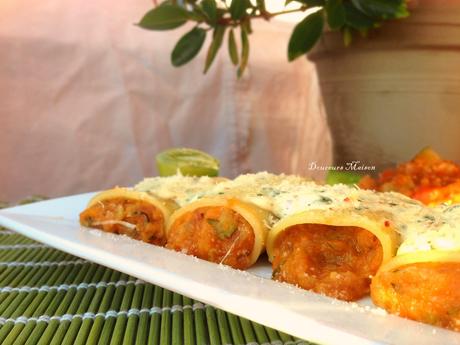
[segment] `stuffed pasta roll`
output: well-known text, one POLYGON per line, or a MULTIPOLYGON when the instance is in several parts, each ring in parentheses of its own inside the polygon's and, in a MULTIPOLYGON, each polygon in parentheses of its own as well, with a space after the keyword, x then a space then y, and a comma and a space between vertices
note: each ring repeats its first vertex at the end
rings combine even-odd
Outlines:
POLYGON ((458 205, 444 208, 441 214, 432 218, 432 223, 422 232, 409 232, 394 258, 382 266, 372 281, 371 290, 371 296, 374 303, 391 313, 411 319, 438 326, 460 331, 460 221, 460 214, 458 205))
POLYGON ((342 185, 326 186, 307 184, 292 191, 281 194, 276 203, 281 219, 269 233, 267 240, 267 252, 272 263, 273 279, 294 284, 302 288, 347 301, 358 300, 369 293, 371 279, 376 273, 380 266, 390 260, 395 254, 400 242, 400 228, 407 225, 401 222, 400 216, 408 213, 413 214, 423 210, 423 206, 417 202, 396 193, 374 193, 342 185))
POLYGON ((178 210, 171 217, 167 232, 168 240, 167 247, 179 251, 213 262, 225 264, 238 269, 245 269, 254 264, 259 256, 265 249, 265 242, 268 230, 277 218, 272 214, 273 200, 273 194, 280 185, 295 185, 305 181, 302 177, 283 175, 276 175, 265 172, 241 175, 235 179, 218 184, 208 192, 204 198, 198 198, 193 202, 178 210))
POLYGON ((264 249, 268 229, 266 223, 269 216, 268 212, 254 205, 235 198, 219 197, 212 197, 199 200, 177 210, 171 217, 167 230, 167 248, 182 252, 211 262, 220 263, 239 269, 245 269, 254 264, 264 249))
POLYGON ((129 188, 116 188, 98 193, 89 203, 87 207, 80 215, 80 222, 83 226, 100 229, 104 231, 119 234, 123 234, 142 241, 157 245, 163 245, 166 243, 165 228, 165 223, 177 205, 171 201, 162 200, 147 193, 128 189, 129 188))
POLYGON ((127 235, 135 239, 162 246, 166 244, 166 224, 172 212, 188 199, 205 192, 222 180, 208 177, 192 177, 177 175, 176 176, 147 178, 133 188, 115 188, 101 192, 91 199, 87 207, 80 215, 80 222, 83 226, 97 228, 107 232, 127 235))

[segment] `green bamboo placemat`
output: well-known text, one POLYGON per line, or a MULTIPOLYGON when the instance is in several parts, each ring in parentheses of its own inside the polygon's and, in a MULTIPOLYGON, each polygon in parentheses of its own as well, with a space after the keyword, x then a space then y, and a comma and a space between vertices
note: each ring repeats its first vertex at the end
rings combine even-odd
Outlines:
POLYGON ((0 344, 28 345, 97 344, 200 345, 204 344, 217 345, 298 344, 306 345, 310 343, 288 335, 140 280, 125 274, 79 258, 40 243, 6 229, 0 228, 0 344))

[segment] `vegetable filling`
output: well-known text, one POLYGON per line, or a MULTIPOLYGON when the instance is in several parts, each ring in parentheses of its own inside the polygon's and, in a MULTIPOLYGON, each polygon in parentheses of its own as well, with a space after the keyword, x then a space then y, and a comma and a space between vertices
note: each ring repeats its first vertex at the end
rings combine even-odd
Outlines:
POLYGON ((403 317, 442 327, 448 328, 460 332, 460 263, 433 263, 420 263, 410 264, 387 271, 380 272, 372 281, 371 294, 374 303, 392 313, 398 314, 403 317))
POLYGON ((246 269, 252 264, 251 259, 251 255, 255 241, 255 236, 252 228, 248 222, 238 213, 226 207, 216 207, 202 207, 187 213, 178 218, 171 227, 168 232, 168 242, 166 247, 178 251, 195 256, 208 261, 225 264, 240 269, 246 269))
POLYGON ((163 214, 154 206, 144 201, 122 198, 115 198, 98 202, 85 210, 80 215, 80 222, 83 226, 97 228, 110 233, 121 234, 156 245, 166 245, 164 218, 163 214))
POLYGON ((273 279, 294 284, 304 289, 310 290, 343 300, 350 301, 356 300, 368 294, 371 279, 378 269, 382 261, 383 254, 382 247, 377 237, 368 231, 359 227, 335 226, 316 224, 300 224, 288 228, 281 233, 275 241, 274 258, 272 265, 273 271, 273 279))

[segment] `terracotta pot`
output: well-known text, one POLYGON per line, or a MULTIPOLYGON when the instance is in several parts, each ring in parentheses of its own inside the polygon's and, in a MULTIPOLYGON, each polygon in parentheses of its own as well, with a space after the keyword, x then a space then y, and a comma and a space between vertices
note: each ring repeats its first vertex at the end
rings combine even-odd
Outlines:
POLYGON ((432 0, 421 0, 414 3, 411 18, 385 24, 367 38, 357 38, 349 48, 344 48, 341 36, 336 33, 326 33, 318 46, 308 57, 316 64, 323 97, 334 142, 334 155, 336 165, 358 160, 367 165, 375 165, 378 170, 410 158, 423 147, 431 146, 447 159, 460 160, 460 1, 432 0))

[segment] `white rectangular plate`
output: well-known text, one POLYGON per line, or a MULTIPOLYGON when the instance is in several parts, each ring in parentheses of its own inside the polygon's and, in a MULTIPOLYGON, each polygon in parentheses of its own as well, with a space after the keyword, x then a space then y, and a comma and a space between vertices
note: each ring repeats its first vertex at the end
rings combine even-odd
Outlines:
POLYGON ((343 302, 270 280, 271 269, 266 259, 261 259, 255 267, 245 272, 201 260, 176 252, 130 239, 124 236, 118 236, 80 227, 77 216, 85 207, 93 193, 89 193, 0 210, 0 224, 31 238, 77 256, 129 274, 136 277, 249 319, 304 339, 322 344, 377 344, 381 343, 400 344, 460 344, 460 334, 389 315, 373 306, 368 298, 356 303, 343 302))

